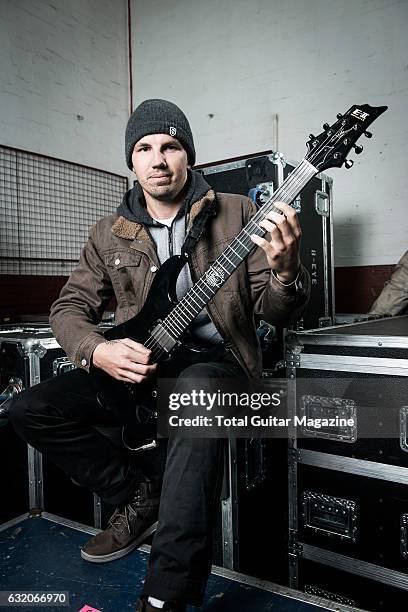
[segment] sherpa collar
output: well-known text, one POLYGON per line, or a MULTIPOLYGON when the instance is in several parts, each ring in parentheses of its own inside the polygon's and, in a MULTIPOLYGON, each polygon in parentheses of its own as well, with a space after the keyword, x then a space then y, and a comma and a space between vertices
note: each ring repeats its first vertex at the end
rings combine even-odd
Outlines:
MULTIPOLYGON (((116 237, 132 240, 136 238, 140 240, 151 240, 148 232, 142 223, 130 220, 121 215, 120 215, 112 227, 111 231, 116 237)), ((202 198, 192 204, 188 216, 188 222, 186 232, 189 231, 195 218, 198 216, 205 206, 211 204, 215 199, 215 192, 211 189, 209 189, 202 198)))

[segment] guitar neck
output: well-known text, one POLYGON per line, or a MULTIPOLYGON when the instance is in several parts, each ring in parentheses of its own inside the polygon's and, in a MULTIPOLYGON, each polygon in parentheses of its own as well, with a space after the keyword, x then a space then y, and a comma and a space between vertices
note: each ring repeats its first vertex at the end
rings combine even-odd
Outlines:
POLYGON ((337 120, 331 125, 323 123, 323 132, 316 136, 311 133, 306 144, 308 151, 306 155, 294 170, 272 196, 261 207, 231 243, 165 318, 157 323, 145 344, 154 349, 154 357, 170 353, 188 327, 238 267, 257 247, 250 238, 253 234, 263 237, 267 232, 258 225, 272 211, 282 214, 274 203, 279 201, 290 204, 313 177, 328 168, 340 167, 344 164, 349 170, 354 162, 345 158, 353 148, 357 155, 363 151, 363 146, 355 144, 362 135, 371 138, 373 134, 366 129, 386 110, 388 106, 374 107, 367 104, 351 106, 344 114, 338 113, 337 120))
POLYGON ((161 323, 159 332, 163 343, 163 336, 168 334, 169 344, 173 344, 173 340, 177 341, 193 321, 237 268, 257 247, 249 237, 253 234, 263 237, 267 231, 257 225, 272 211, 282 213, 279 209, 274 206, 274 202, 283 202, 290 204, 307 184, 319 171, 304 158, 271 197, 267 200, 225 250, 217 258, 202 277, 195 283, 187 293, 161 323))

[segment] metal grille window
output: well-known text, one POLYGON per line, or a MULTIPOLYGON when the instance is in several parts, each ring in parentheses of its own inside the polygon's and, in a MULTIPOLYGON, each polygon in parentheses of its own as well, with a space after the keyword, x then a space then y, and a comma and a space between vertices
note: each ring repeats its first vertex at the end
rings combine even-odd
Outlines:
POLYGON ((103 216, 114 212, 127 188, 127 178, 121 176, 60 160, 0 146, 0 274, 51 275, 69 275, 78 261, 81 248, 87 239, 89 227, 103 216))

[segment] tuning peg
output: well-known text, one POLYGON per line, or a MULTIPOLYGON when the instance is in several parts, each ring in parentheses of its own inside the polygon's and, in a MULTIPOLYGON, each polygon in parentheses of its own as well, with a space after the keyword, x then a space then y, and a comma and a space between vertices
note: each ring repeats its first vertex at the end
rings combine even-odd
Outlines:
POLYGON ((356 154, 360 154, 363 150, 363 146, 359 145, 353 145, 354 151, 355 149, 356 154))
POLYGON ((342 114, 340 113, 337 114, 337 119, 341 119, 342 118, 342 114))
POLYGON ((328 123, 324 123, 323 125, 323 129, 326 130, 328 130, 330 126, 328 123))
POLYGON ((309 138, 312 140, 316 139, 314 138, 316 137, 312 134, 309 134, 309 138))
POLYGON ((371 138, 372 137, 372 133, 368 131, 365 131, 364 134, 367 138, 371 138))
POLYGON ((349 169, 354 165, 354 161, 352 160, 346 160, 345 162, 345 166, 348 170, 349 169))

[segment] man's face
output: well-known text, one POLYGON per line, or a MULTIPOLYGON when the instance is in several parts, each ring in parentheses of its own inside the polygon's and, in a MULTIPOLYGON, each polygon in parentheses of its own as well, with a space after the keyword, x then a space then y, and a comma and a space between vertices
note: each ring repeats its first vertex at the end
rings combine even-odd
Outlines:
POLYGON ((133 169, 142 189, 155 199, 164 202, 173 202, 176 198, 186 183, 188 163, 186 151, 178 140, 167 134, 154 134, 145 136, 135 144, 132 156, 133 169))

